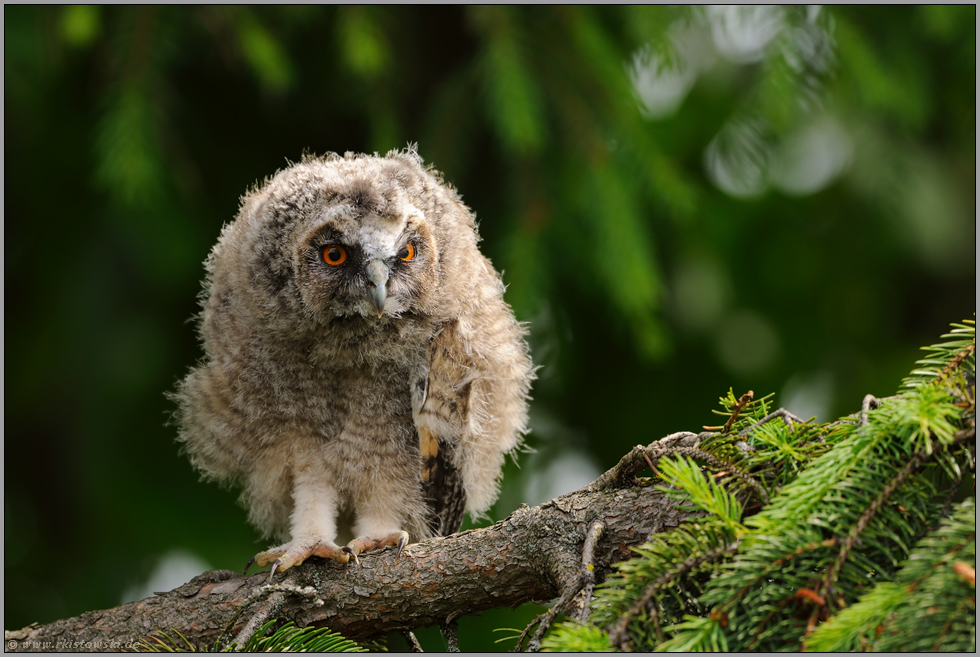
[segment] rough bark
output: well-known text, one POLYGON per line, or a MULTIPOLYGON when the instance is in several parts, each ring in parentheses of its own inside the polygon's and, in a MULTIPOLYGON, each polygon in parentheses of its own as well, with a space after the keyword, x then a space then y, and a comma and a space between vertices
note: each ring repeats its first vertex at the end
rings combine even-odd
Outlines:
POLYGON ((276 576, 270 587, 267 572, 246 577, 230 571, 210 571, 167 593, 107 610, 84 613, 77 617, 5 633, 7 651, 56 650, 101 651, 125 648, 157 631, 176 629, 198 646, 247 637, 251 630, 270 618, 293 620, 298 626, 326 626, 352 639, 364 639, 393 631, 449 623, 460 616, 531 601, 549 601, 574 588, 581 577, 583 544, 593 522, 600 521, 606 527, 591 556, 600 578, 616 562, 630 557, 629 548, 643 543, 652 534, 672 529, 691 514, 678 509, 650 480, 637 480, 634 475, 648 463, 643 454, 659 455, 668 446, 695 446, 698 437, 686 432, 634 450, 616 466, 587 487, 532 508, 523 506, 495 525, 407 546, 397 563, 393 550, 361 556, 361 567, 316 559, 276 576))

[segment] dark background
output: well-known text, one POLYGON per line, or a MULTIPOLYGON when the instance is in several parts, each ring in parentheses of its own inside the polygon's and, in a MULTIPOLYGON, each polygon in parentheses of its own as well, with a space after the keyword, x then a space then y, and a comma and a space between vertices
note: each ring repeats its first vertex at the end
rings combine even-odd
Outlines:
MULTIPOLYGON (((697 8, 481 7, 4 7, 5 178, 5 338, 4 625, 8 630, 110 606, 178 585, 206 567, 239 569, 263 545, 231 492, 201 482, 177 449, 165 394, 201 355, 192 324, 203 260, 246 189, 305 152, 386 151, 411 143, 458 188, 479 219, 484 251, 504 274, 508 300, 530 327, 535 361, 543 366, 533 393, 531 452, 509 465, 494 519, 584 484, 636 444, 719 421, 710 411, 727 392, 777 393, 776 403, 824 422, 857 409, 864 393, 892 394, 924 345, 935 342, 951 322, 974 316, 976 296, 975 203, 975 7, 697 8)), ((530 605, 460 621, 463 650, 509 649, 492 628, 522 628, 540 609, 530 605)), ((433 630, 419 633, 428 649, 444 649, 433 630)))

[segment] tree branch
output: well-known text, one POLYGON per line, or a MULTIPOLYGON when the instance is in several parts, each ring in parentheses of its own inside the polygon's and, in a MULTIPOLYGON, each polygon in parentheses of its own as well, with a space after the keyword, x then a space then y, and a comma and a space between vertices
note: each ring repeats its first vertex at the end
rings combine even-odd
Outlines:
MULTIPOLYGON (((352 639, 365 639, 390 632, 434 625, 446 625, 461 615, 533 601, 548 601, 581 582, 583 550, 589 530, 597 520, 605 526, 600 540, 591 545, 591 560, 599 576, 608 572, 611 565, 631 556, 629 548, 645 542, 651 534, 671 530, 693 514, 680 509, 648 479, 637 480, 633 475, 647 464, 633 452, 587 487, 532 508, 523 506, 495 525, 408 545, 396 563, 394 550, 362 556, 360 567, 315 558, 268 583, 267 572, 245 577, 231 571, 210 571, 167 593, 111 609, 86 613, 77 617, 5 633, 7 651, 56 650, 98 651, 124 648, 154 632, 175 629, 199 646, 236 637, 240 642, 258 618, 291 620, 298 626, 328 627, 352 639)), ((682 438, 686 447, 697 444, 694 434, 675 434, 639 450, 648 452, 672 446, 682 438)))

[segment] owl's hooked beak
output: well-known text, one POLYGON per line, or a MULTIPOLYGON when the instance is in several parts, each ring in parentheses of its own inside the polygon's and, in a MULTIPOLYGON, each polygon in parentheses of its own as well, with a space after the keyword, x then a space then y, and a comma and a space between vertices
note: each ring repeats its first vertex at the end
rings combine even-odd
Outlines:
POLYGON ((382 315, 386 299, 386 287, 389 276, 389 270, 382 260, 375 259, 368 262, 366 269, 369 284, 372 288, 370 293, 371 299, 377 309, 379 319, 382 315))

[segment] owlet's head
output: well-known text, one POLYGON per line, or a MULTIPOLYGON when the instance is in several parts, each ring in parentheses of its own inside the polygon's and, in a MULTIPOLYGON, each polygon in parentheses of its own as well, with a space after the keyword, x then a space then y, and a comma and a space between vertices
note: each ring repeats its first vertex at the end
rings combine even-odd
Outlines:
POLYGON ((339 317, 360 317, 372 323, 414 312, 425 312, 438 294, 439 224, 447 221, 445 214, 458 214, 444 188, 423 169, 414 153, 385 157, 334 157, 307 160, 279 173, 247 201, 240 216, 251 225, 250 233, 263 235, 255 242, 262 285, 282 302, 318 323, 327 323, 339 317), (425 211, 443 217, 434 223, 425 211))
POLYGON ((435 241, 422 213, 413 207, 406 205, 382 211, 367 199, 339 194, 312 213, 296 241, 294 256, 295 277, 299 291, 308 310, 323 317, 359 315, 366 318, 380 318, 418 310, 435 279, 435 266, 438 256, 435 241))

